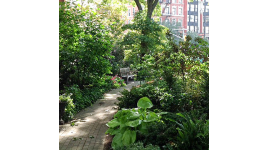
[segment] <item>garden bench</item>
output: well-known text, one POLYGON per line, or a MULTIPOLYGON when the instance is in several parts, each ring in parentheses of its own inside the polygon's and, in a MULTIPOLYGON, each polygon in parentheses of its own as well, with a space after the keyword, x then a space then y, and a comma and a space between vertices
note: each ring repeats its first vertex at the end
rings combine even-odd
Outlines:
POLYGON ((130 72, 130 68, 120 68, 120 76, 124 79, 126 80, 126 84, 128 84, 128 80, 130 79, 134 79, 134 75, 130 72))

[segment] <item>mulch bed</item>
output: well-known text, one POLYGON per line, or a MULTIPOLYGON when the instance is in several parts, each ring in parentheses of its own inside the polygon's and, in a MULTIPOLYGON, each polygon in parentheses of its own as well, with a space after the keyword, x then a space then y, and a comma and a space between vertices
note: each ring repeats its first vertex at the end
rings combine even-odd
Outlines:
POLYGON ((112 146, 111 148, 112 141, 114 136, 108 134, 105 138, 104 146, 103 150, 112 150, 112 146))

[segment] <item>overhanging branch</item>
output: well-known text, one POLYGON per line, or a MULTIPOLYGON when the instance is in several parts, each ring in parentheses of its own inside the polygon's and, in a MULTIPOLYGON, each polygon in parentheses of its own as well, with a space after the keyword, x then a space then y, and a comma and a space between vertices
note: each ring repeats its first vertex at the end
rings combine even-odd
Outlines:
POLYGON ((137 6, 139 11, 142 11, 142 7, 139 0, 134 0, 137 6))

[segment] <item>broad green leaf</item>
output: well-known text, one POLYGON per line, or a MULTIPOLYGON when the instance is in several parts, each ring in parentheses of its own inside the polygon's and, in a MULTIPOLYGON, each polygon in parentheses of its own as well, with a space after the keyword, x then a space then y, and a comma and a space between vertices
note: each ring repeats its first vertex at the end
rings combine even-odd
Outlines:
POLYGON ((121 130, 117 129, 109 128, 105 133, 106 134, 115 135, 121 132, 119 131, 121 130))
POLYGON ((126 130, 128 131, 125 131, 124 135, 123 133, 122 141, 125 146, 129 146, 129 145, 134 143, 136 139, 136 131, 126 130))
POLYGON ((124 124, 125 125, 121 125, 120 128, 119 132, 122 134, 128 129, 130 128, 124 124))
POLYGON ((122 135, 123 134, 119 133, 115 135, 112 142, 112 148, 114 149, 118 147, 124 146, 122 142, 122 135))
POLYGON ((140 114, 137 112, 131 111, 128 116, 127 119, 130 120, 136 119, 140 117, 140 114))
POLYGON ((138 120, 131 121, 126 123, 126 126, 135 127, 136 127, 141 124, 142 121, 138 119, 138 120))
POLYGON ((116 127, 120 125, 120 121, 119 123, 117 118, 116 118, 112 120, 106 124, 107 126, 112 128, 116 127))
POLYGON ((144 122, 150 122, 154 121, 158 119, 158 115, 157 117, 156 113, 153 112, 149 112, 147 116, 146 114, 146 120, 145 118, 144 122))
POLYGON ((140 132, 141 132, 145 134, 149 133, 148 132, 147 128, 148 124, 149 123, 143 122, 142 122, 140 127, 139 125, 139 128, 140 132))
POLYGON ((137 104, 138 107, 144 108, 144 109, 153 107, 153 105, 149 98, 148 97, 144 97, 140 99, 139 100, 137 104))

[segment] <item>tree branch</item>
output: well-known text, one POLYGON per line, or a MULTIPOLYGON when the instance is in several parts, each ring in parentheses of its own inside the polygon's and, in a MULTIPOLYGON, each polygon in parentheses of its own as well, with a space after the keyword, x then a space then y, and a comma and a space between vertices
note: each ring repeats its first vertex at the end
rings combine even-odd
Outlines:
POLYGON ((154 10, 159 0, 155 0, 153 3, 152 9, 154 10))
POLYGON ((134 0, 137 6, 139 11, 142 11, 142 8, 139 0, 134 0))

